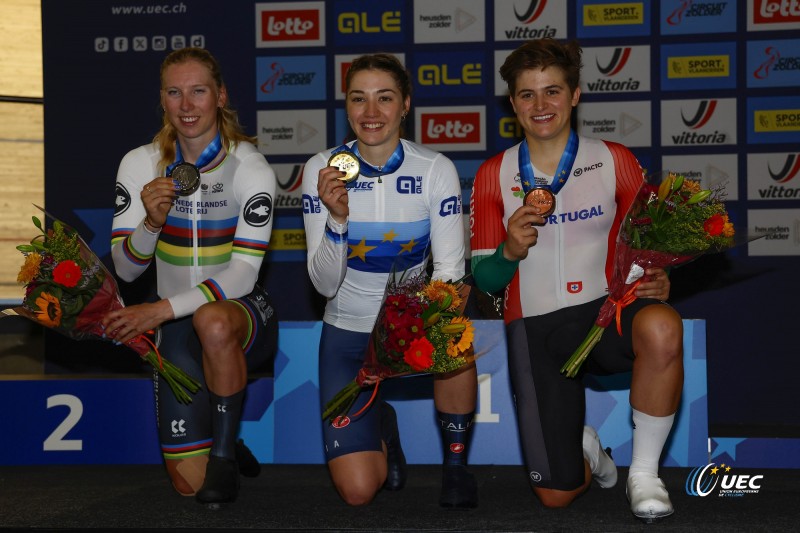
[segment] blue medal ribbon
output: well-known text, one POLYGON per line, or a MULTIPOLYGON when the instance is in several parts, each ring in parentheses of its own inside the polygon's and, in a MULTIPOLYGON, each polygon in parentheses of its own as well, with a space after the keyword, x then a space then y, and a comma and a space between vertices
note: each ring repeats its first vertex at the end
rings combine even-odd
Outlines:
POLYGON ((359 174, 368 177, 372 178, 394 173, 400 167, 404 160, 404 152, 402 142, 398 142, 398 145, 383 167, 377 168, 364 161, 359 152, 357 146, 357 141, 350 147, 345 144, 333 150, 332 155, 344 151, 350 152, 358 158, 360 167, 359 174))
MULTIPOLYGON (((209 164, 215 162, 223 151, 221 136, 218 131, 216 136, 203 151, 195 164, 196 167, 202 172, 206 171, 209 164)), ((167 167, 167 175, 169 175, 176 166, 184 161, 179 142, 176 141, 176 161, 167 167)))
MULTIPOLYGON (((550 185, 545 185, 556 195, 567 181, 571 173, 577 154, 579 143, 579 139, 574 130, 570 130, 569 139, 559 162, 553 181, 550 185)), ((518 151, 518 164, 520 173, 521 183, 524 193, 526 193, 536 186, 535 178, 527 141, 523 140, 518 151)))

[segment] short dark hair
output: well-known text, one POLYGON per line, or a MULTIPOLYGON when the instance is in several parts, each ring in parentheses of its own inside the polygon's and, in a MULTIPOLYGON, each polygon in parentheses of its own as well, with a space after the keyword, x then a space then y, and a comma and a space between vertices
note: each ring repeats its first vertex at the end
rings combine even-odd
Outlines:
POLYGON ((516 88, 516 80, 523 71, 537 68, 543 70, 548 67, 555 66, 563 71, 569 88, 573 92, 579 87, 582 64, 581 59, 582 50, 577 41, 562 43, 550 37, 528 41, 509 54, 499 71, 502 78, 508 85, 510 95, 514 95, 516 88))

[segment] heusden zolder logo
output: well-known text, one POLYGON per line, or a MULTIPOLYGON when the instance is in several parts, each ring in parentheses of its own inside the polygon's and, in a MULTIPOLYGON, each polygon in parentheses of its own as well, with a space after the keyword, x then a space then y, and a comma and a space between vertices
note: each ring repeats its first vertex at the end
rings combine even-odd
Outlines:
POLYGON ((706 497, 716 493, 718 497, 743 497, 747 495, 758 494, 762 487, 764 480, 764 475, 738 474, 734 472, 732 465, 710 463, 709 464, 692 469, 687 477, 685 490, 688 495, 698 497, 706 497))

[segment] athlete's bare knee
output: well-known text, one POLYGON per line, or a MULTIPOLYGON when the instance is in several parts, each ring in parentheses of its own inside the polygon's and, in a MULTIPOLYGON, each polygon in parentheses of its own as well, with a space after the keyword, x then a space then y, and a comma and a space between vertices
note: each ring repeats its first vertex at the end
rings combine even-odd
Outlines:
POLYGON ((562 508, 566 507, 572 503, 579 493, 575 491, 565 491, 550 489, 534 489, 534 492, 540 501, 545 507, 552 508, 562 508))
POLYGON ((373 500, 377 492, 377 490, 372 486, 359 485, 354 483, 346 483, 348 484, 337 485, 337 489, 342 499, 349 505, 354 507, 367 505, 373 500))
POLYGON ((198 456, 177 460, 165 460, 166 468, 173 486, 178 493, 182 495, 189 496, 194 495, 201 487, 204 481, 205 477, 206 466, 208 461, 208 455, 200 455, 198 456))

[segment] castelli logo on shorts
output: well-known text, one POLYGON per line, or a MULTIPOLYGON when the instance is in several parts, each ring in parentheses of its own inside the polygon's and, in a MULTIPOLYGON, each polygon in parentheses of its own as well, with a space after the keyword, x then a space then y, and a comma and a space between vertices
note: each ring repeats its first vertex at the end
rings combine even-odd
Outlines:
POLYGON ((458 454, 463 452, 465 448, 464 444, 460 443, 454 443, 449 446, 451 452, 456 453, 458 454))
POLYGON ((350 423, 350 418, 346 416, 342 417, 343 416, 337 416, 332 422, 332 427, 339 429, 347 427, 350 423))

